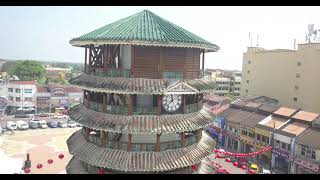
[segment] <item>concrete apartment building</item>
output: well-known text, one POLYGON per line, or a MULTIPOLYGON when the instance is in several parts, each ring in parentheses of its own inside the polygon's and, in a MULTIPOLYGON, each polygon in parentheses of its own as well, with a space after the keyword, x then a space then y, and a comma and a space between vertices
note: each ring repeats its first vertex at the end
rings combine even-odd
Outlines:
POLYGON ((208 70, 209 75, 206 76, 206 78, 216 83, 217 87, 214 91, 215 94, 220 96, 224 96, 229 94, 235 96, 235 97, 239 97, 240 96, 241 78, 241 72, 239 71, 231 71, 216 69, 212 70, 208 70))
POLYGON ((249 47, 243 57, 242 77, 241 86, 241 96, 248 95, 261 95, 271 97, 279 100, 282 105, 292 108, 301 108, 307 111, 320 113, 320 85, 319 81, 320 73, 319 69, 320 65, 320 43, 308 43, 306 44, 298 44, 297 50, 280 49, 270 50, 266 50, 262 48, 253 47, 249 47))
POLYGON ((8 106, 12 107, 13 111, 20 108, 25 108, 34 109, 36 105, 35 103, 36 101, 36 82, 35 80, 31 81, 20 81, 12 80, 14 81, 9 81, 7 85, 6 86, 7 90, 8 106))

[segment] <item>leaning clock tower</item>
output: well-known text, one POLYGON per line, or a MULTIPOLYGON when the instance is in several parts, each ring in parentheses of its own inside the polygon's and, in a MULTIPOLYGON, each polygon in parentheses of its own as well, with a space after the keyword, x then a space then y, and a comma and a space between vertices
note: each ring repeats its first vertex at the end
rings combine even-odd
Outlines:
POLYGON ((147 10, 132 15, 71 40, 70 43, 74 46, 83 48, 85 56, 85 69, 83 74, 71 79, 70 83, 84 89, 84 103, 73 108, 70 113, 71 119, 83 125, 82 129, 74 133, 67 141, 68 148, 73 157, 66 167, 67 173, 180 173, 192 173, 191 166, 198 164, 213 151, 214 141, 202 129, 211 123, 214 117, 203 105, 203 93, 211 92, 214 88, 213 84, 203 79, 205 53, 218 51, 219 47, 164 19, 147 10))

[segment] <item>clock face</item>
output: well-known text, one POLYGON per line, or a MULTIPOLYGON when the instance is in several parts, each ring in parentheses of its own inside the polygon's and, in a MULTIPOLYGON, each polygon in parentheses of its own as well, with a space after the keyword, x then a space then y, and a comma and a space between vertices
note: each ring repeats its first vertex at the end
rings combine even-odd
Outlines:
POLYGON ((162 105, 165 110, 169 112, 174 112, 179 109, 182 103, 182 95, 178 95, 175 94, 171 95, 167 95, 163 97, 162 101, 162 105))

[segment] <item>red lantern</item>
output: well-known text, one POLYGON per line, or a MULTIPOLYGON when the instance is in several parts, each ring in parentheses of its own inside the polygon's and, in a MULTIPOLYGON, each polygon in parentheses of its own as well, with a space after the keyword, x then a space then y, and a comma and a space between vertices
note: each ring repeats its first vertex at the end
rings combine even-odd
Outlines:
POLYGON ((193 165, 191 167, 193 171, 197 171, 197 166, 193 165))
POLYGON ((30 173, 31 170, 29 168, 25 168, 24 171, 26 174, 30 173))
POLYGON ((248 169, 247 168, 244 164, 241 168, 244 170, 248 169))
POLYGON ((39 169, 40 169, 44 166, 40 163, 39 164, 38 163, 36 167, 39 169))
POLYGON ((234 162, 233 164, 234 166, 238 166, 238 162, 234 162))
POLYGON ((101 174, 105 174, 105 170, 103 169, 99 169, 98 173, 101 174))
POLYGON ((226 158, 225 161, 227 162, 231 162, 231 159, 230 158, 226 158))
POLYGON ((217 158, 222 158, 222 156, 220 154, 215 157, 217 158))
POLYGON ((53 162, 52 158, 51 160, 50 158, 47 162, 50 164, 54 163, 53 162))
POLYGON ((62 155, 61 153, 58 157, 61 159, 65 158, 64 157, 63 153, 62 155))
POLYGON ((219 151, 216 149, 214 149, 214 152, 217 153, 219 151))
POLYGON ((251 174, 255 174, 255 171, 251 169, 249 172, 251 174))

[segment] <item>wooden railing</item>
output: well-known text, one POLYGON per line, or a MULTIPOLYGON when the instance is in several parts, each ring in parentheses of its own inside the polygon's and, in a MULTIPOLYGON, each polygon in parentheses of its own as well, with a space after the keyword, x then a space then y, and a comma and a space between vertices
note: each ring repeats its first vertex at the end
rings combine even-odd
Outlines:
POLYGON ((108 70, 101 68, 95 68, 91 70, 90 75, 93 75, 101 77, 122 77, 129 78, 130 76, 130 69, 106 69, 108 70))
MULTIPOLYGON (((158 111, 158 107, 133 107, 133 115, 157 115, 158 111)), ((120 106, 110 105, 106 105, 106 113, 118 115, 128 115, 128 106, 120 106)), ((87 101, 87 99, 84 99, 83 102, 86 107, 92 110, 99 112, 103 112, 103 105, 102 103, 98 103, 94 101, 87 101), (86 106, 87 102, 89 102, 89 106, 86 106)), ((196 112, 202 109, 202 105, 199 105, 199 103, 195 103, 193 104, 189 104, 184 106, 184 110, 183 112, 184 114, 196 112)))
POLYGON ((133 115, 157 115, 157 107, 134 107, 133 110, 133 115))
MULTIPOLYGON (((131 151, 156 151, 156 143, 132 143, 131 151)), ((175 141, 161 142, 160 145, 160 151, 162 151, 172 149, 182 148, 181 140, 177 140, 175 141)), ((123 150, 127 151, 128 142, 116 141, 107 141, 106 144, 106 148, 112 149, 123 150)), ((90 134, 88 137, 88 142, 92 143, 100 147, 102 146, 101 139, 101 138, 95 135, 90 134)), ((189 146, 194 144, 197 143, 197 139, 196 136, 190 136, 185 139, 185 146, 189 146)), ((85 135, 85 133, 86 132, 82 131, 83 135, 85 135)))
POLYGON ((201 109, 198 103, 193 103, 195 104, 189 104, 184 106, 184 113, 190 113, 199 111, 201 109))

